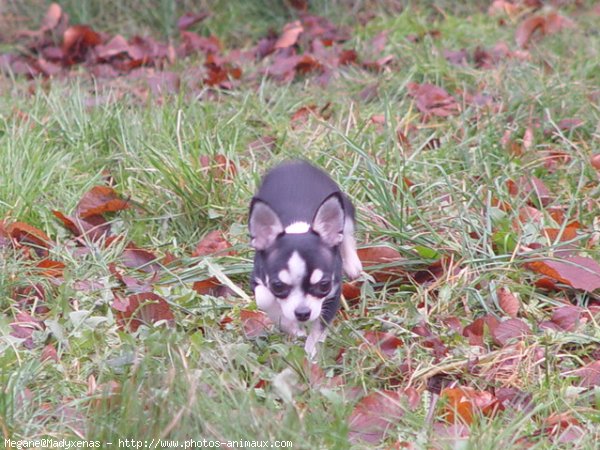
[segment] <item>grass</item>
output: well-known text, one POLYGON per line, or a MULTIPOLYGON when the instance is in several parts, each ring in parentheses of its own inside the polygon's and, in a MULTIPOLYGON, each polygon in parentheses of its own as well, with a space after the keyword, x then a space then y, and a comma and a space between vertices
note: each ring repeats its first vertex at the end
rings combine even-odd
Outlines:
MULTIPOLYGON (((403 12, 390 16, 388 5, 372 7, 376 17, 362 27, 351 16, 372 4, 358 1, 355 11, 342 2, 315 2, 314 11, 353 27, 352 45, 368 55, 370 39, 383 30, 391 30, 385 53, 397 55, 397 65, 379 75, 349 67, 325 90, 304 79, 284 86, 263 79, 257 89, 246 86, 218 94, 218 101, 197 101, 182 95, 142 102, 130 91, 110 103, 87 106, 97 94, 85 78, 47 83, 6 78, 0 81, 0 218, 25 222, 44 230, 56 243, 50 256, 66 265, 63 284, 55 285, 12 247, 0 247, 0 431, 4 438, 29 439, 45 437, 115 442, 118 438, 184 440, 188 439, 292 441, 294 448, 348 448, 348 422, 357 392, 412 386, 422 394, 421 403, 394 423, 386 442, 410 442, 417 448, 513 448, 527 438, 534 448, 563 448, 557 438, 539 432, 548 416, 569 412, 585 430, 573 445, 593 449, 600 435, 598 389, 581 390, 575 378, 563 375, 593 360, 600 336, 593 319, 571 332, 540 331, 537 325, 568 297, 535 288, 537 276, 525 270, 513 254, 514 242, 545 245, 539 256, 556 245, 542 236, 539 228, 556 227, 548 206, 565 206, 566 216, 582 223, 582 234, 597 233, 598 179, 588 160, 599 151, 597 88, 599 41, 591 16, 575 15, 579 27, 535 42, 526 61, 508 59, 488 70, 450 65, 441 50, 491 46, 503 39, 513 49, 514 24, 501 26, 474 2, 457 7, 442 5, 443 14, 425 2, 416 2, 403 12), (318 361, 328 381, 341 376, 345 388, 310 386, 310 372, 303 363, 302 344, 276 333, 250 341, 243 335, 240 310, 252 306, 238 296, 227 298, 196 294, 191 283, 219 272, 250 296, 247 280, 252 261, 246 233, 247 206, 262 173, 273 163, 298 156, 324 167, 353 198, 358 210, 360 244, 386 244, 408 255, 402 266, 412 271, 428 265, 434 256, 450 257, 461 269, 429 285, 407 283, 398 287, 364 284, 358 306, 345 311, 346 319, 337 321, 318 361), (161 278, 156 291, 170 302, 177 326, 141 327, 135 334, 120 330, 111 304, 116 283, 109 266, 119 262, 121 246, 98 247, 83 257, 74 256, 66 232, 51 211, 72 212, 83 193, 107 178, 137 206, 113 217, 112 228, 139 246, 182 259, 161 278), (512 385, 531 395, 533 407, 508 409, 493 417, 477 417, 464 440, 444 441, 428 417, 432 395, 425 387, 435 374, 483 390, 512 385), (500 317, 497 288, 507 287, 522 300, 522 316, 535 333, 511 347, 499 347, 487 340, 485 350, 471 345, 443 321, 456 316, 463 327, 486 313, 500 317), (482 91, 502 101, 503 110, 474 117, 476 110, 466 104, 461 114, 423 124, 406 87, 411 82, 430 82, 449 90, 482 91), (45 328, 33 332, 33 348, 25 348, 9 327, 24 306, 14 298, 14 290, 36 284, 45 290, 45 328), (526 201, 510 194, 506 181, 534 175, 543 180, 553 195, 551 204, 541 208, 542 220, 525 222, 517 232, 511 226, 526 201), (189 256, 198 241, 211 229, 221 230, 237 252, 235 256, 205 259, 189 256), (385 330, 405 342, 390 358, 361 344, 363 330, 385 330), (534 123, 534 149, 515 156, 499 143, 508 128, 519 143, 528 125, 534 123), (411 329, 425 323, 451 351, 439 361, 411 329), (203 167, 201 156, 225 155, 236 166, 236 176, 224 180, 203 167), (292 126, 289 119, 302 105, 328 106, 329 118, 310 117, 303 126, 292 126), (546 149, 565 151, 571 159, 551 171, 544 165, 546 149), (410 150, 399 147, 395 129, 414 126, 410 150), (581 129, 559 132, 556 123, 571 116, 584 120, 581 129), (249 149, 249 144, 263 136, 276 137, 272 150, 249 149), (441 36, 410 43, 405 36, 439 28, 441 36), (379 96, 363 101, 358 93, 377 81, 379 96), (42 361, 42 349, 52 342, 59 359, 42 361), (105 287, 89 292, 79 288, 78 282, 94 280, 105 287), (498 363, 520 354, 510 373, 503 373, 498 363), (386 116, 381 132, 370 121, 375 113, 386 116), (433 137, 440 141, 436 149, 428 145, 433 137), (510 205, 504 211, 494 200, 510 205)), ((191 2, 154 1, 154 8, 140 8, 136 2, 63 2, 73 21, 89 22, 102 31, 175 37, 174 21, 181 12, 194 9, 191 2)), ((212 17, 198 27, 203 34, 213 33, 232 46, 247 44, 292 19, 295 13, 281 1, 211 3, 212 17)), ((598 297, 575 291, 568 299, 584 307, 598 297)), ((14 14, 26 14, 18 2, 8 2, 14 14)), ((44 9, 28 9, 33 24, 44 9)), ((585 254, 599 260, 597 242, 585 254)), ((42 300, 29 292, 33 304, 42 300)))

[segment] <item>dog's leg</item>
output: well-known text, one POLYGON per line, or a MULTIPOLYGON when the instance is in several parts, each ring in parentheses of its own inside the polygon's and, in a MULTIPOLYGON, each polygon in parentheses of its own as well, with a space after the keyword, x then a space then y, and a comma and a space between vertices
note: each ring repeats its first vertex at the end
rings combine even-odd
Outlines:
POLYGON ((310 361, 314 361, 316 357, 317 353, 317 345, 324 342, 327 336, 327 329, 320 321, 316 321, 313 325, 305 343, 305 351, 310 361))
POLYGON ((343 239, 340 246, 340 250, 343 263, 343 270, 350 279, 354 279, 358 278, 362 270, 362 264, 356 252, 356 243, 354 237, 354 224, 352 220, 346 220, 344 224, 343 239))

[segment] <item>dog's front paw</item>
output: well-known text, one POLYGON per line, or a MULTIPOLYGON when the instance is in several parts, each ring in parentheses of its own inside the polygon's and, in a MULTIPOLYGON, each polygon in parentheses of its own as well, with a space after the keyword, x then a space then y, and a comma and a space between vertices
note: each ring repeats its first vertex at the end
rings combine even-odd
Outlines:
POLYGON ((343 261, 343 268, 344 272, 349 278, 353 280, 359 277, 362 271, 362 263, 359 258, 356 252, 351 252, 344 257, 346 257, 343 261))

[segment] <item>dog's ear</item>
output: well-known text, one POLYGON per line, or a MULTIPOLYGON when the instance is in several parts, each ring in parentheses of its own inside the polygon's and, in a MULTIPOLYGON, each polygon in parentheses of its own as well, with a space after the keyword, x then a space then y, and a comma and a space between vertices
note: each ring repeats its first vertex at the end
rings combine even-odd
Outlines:
POLYGON ((263 250, 271 246, 279 234, 284 231, 280 219, 270 206, 266 203, 254 197, 251 204, 249 220, 249 231, 251 238, 251 246, 257 250, 263 250))
POLYGON ((327 245, 332 247, 340 244, 343 238, 343 232, 345 215, 342 198, 340 193, 336 192, 327 197, 318 208, 311 225, 312 230, 319 234, 323 242, 327 245))

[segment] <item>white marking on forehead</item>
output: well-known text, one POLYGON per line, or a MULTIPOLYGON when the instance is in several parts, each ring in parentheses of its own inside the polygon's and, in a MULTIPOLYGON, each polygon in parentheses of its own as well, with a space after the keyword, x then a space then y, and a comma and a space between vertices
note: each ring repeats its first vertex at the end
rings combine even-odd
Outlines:
POLYGON ((319 282, 322 278, 324 274, 323 273, 320 269, 315 269, 312 273, 310 278, 310 282, 311 284, 315 284, 319 282))
POLYGON ((298 253, 297 251, 294 251, 291 256, 288 262, 288 266, 289 272, 291 279, 291 284, 299 284, 304 277, 306 273, 306 263, 298 253))
POLYGON ((292 284, 292 279, 289 271, 284 269, 285 270, 281 270, 278 274, 279 279, 284 283, 290 285, 292 284))
POLYGON ((307 222, 297 221, 287 226, 284 231, 288 234, 301 234, 306 233, 310 230, 310 226, 307 222))

